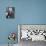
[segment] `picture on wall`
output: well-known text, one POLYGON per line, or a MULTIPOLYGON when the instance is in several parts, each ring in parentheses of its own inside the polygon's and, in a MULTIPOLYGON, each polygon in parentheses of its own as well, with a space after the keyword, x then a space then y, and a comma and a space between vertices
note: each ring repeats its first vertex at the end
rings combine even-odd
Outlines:
POLYGON ((9 18, 15 18, 15 7, 7 7, 6 10, 6 16, 7 20, 9 18))
MULTIPOLYGON (((19 38, 20 38, 20 42, 21 40, 31 40, 31 41, 46 41, 46 25, 27 25, 25 24, 25 25, 20 25, 18 26, 18 31, 20 31, 20 37, 19 38)), ((18 33, 19 33, 19 32, 18 33)))

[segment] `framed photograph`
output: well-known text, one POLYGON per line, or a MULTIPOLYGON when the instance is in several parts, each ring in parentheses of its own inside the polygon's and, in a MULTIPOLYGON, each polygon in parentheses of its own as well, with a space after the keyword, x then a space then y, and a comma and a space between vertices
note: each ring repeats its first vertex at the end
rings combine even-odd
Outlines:
POLYGON ((7 20, 9 18, 15 18, 15 7, 7 7, 6 10, 6 16, 7 20))
POLYGON ((18 36, 20 40, 19 41, 23 40, 27 40, 36 41, 46 41, 46 25, 37 25, 25 24, 22 24, 18 25, 18 31, 19 35, 18 36))

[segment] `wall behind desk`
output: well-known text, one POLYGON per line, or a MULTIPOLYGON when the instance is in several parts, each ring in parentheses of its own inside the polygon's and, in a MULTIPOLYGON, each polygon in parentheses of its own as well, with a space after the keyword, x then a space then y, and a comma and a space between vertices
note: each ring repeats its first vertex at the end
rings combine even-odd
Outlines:
MULTIPOLYGON (((5 12, 7 6, 9 6, 10 2, 9 4, 9 0, 0 0, 0 44, 4 43, 2 44, 6 43, 7 44, 8 43, 8 39, 7 39, 9 32, 18 32, 17 27, 18 24, 46 24, 46 0, 12 0, 12 1, 11 5, 15 7, 15 12, 16 10, 15 15, 15 19, 6 19, 5 12)), ((17 43, 17 40, 16 41, 17 43)))

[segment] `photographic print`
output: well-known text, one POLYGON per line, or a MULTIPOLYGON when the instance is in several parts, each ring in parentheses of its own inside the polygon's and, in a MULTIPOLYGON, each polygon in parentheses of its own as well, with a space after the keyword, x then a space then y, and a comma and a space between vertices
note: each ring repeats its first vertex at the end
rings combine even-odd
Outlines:
POLYGON ((15 18, 15 7, 7 7, 6 10, 6 16, 7 20, 9 18, 15 18))
POLYGON ((46 42, 46 25, 33 25, 29 24, 31 25, 27 24, 22 24, 18 25, 18 30, 19 36, 18 34, 20 45, 20 46, 24 46, 25 45, 26 46, 28 43, 28 46, 31 46, 31 42, 32 43, 36 42, 34 43, 38 42, 36 43, 40 42, 38 43, 42 42, 46 42))

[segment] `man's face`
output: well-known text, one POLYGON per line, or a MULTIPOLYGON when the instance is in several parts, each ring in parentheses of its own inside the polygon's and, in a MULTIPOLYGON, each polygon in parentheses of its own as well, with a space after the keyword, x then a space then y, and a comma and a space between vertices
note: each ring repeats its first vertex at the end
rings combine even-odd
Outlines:
POLYGON ((9 8, 9 11, 12 12, 12 8, 9 8))

